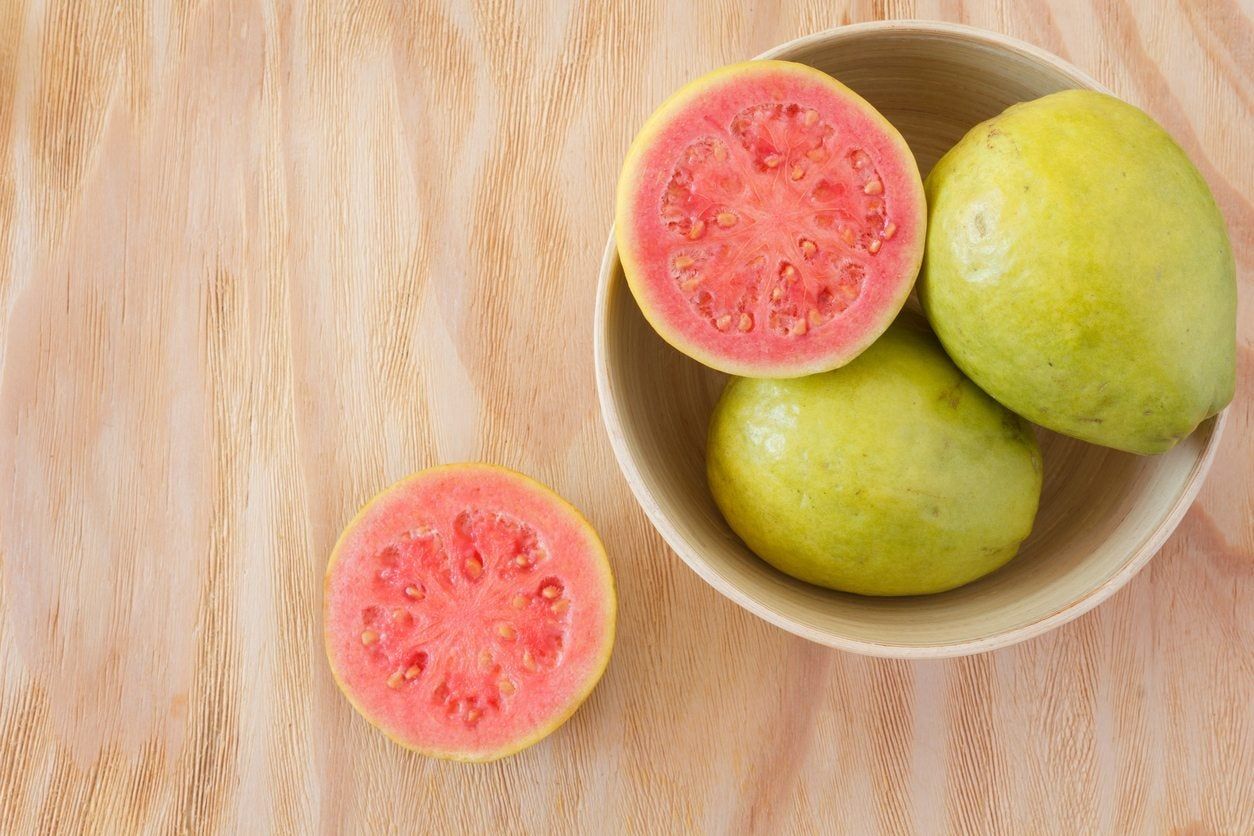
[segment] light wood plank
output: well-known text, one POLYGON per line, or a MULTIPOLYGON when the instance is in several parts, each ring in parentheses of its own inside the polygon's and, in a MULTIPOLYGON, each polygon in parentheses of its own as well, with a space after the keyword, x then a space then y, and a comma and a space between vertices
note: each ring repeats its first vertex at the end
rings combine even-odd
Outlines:
POLYGON ((0 4, 0 638, 0 821, 15 831, 183 831, 840 832, 1254 832, 1254 525, 1254 280, 1254 152, 1250 139, 1254 39, 1247 9, 1236 2, 915 2, 641 3, 480 0, 468 3, 28 2, 0 4), (947 19, 991 28, 1058 52, 1164 122, 1206 174, 1228 219, 1242 274, 1238 397, 1218 461, 1198 504, 1150 567, 1093 614, 1024 645, 966 660, 914 663, 873 660, 822 649, 762 623, 710 590, 665 547, 632 500, 600 424, 591 367, 592 301, 619 162, 635 129, 669 90, 703 71, 822 27, 889 16, 947 19), (433 462, 492 458, 545 480, 586 511, 608 544, 621 590, 619 644, 604 683, 564 730, 521 756, 482 768, 441 764, 400 751, 357 718, 333 686, 320 648, 320 575, 335 535, 362 501, 391 480, 433 462))

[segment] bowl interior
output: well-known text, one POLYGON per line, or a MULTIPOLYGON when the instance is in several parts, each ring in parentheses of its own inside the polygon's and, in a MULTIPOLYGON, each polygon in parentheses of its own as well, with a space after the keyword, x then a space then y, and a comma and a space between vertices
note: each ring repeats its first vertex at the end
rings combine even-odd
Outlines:
MULTIPOLYGON (((956 590, 928 597, 876 599, 824 590, 785 576, 754 556, 727 527, 707 490, 704 455, 707 421, 726 377, 688 359, 664 343, 644 320, 624 281, 611 237, 604 265, 597 323, 598 372, 604 415, 619 461, 647 513, 673 548, 710 583, 742 605, 784 628, 829 645, 884 655, 953 655, 1008 644, 1079 614, 1111 593, 1156 551, 1191 501, 1207 465, 1218 422, 1213 418, 1167 454, 1151 458, 1125 454, 1038 430, 1045 462, 1045 482, 1035 529, 1014 560, 988 577, 956 590)), ((1013 104, 1070 87, 1099 87, 1090 79, 1056 58, 991 34, 927 23, 848 27, 790 43, 764 55, 805 62, 831 74, 873 103, 906 137, 924 174, 969 128, 1013 104)))

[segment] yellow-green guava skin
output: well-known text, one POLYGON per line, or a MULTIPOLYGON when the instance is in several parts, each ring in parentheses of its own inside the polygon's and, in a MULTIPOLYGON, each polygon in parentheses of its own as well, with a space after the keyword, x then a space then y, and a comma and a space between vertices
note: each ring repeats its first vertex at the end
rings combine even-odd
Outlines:
POLYGON ((925 260, 918 294, 933 328, 959 367, 995 399, 1036 424, 1085 441, 1139 454, 1162 453, 1231 401, 1235 383, 1235 265, 1223 219, 1203 178, 1168 134, 1142 111, 1113 97, 1090 91, 1066 91, 1015 106, 973 129, 939 161, 925 182, 929 213, 925 260))
POLYGON ((850 364, 834 371, 793 379, 732 378, 715 409, 708 434, 707 475, 713 497, 732 529, 764 560, 791 576, 831 589, 876 596, 918 595, 944 591, 973 581, 1010 561, 1032 528, 1042 484, 1042 459, 1030 425, 991 399, 957 369, 931 333, 899 321, 850 364))

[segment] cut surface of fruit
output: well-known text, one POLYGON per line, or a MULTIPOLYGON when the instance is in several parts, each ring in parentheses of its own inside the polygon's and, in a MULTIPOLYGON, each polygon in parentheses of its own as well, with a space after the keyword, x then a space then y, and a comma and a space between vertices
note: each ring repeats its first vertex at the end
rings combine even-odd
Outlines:
POLYGON ((325 640, 332 673, 356 709, 398 743, 427 754, 459 760, 488 761, 511 754, 538 741, 563 723, 589 694, 606 668, 613 642, 616 604, 613 582, 604 548, 592 528, 573 507, 547 488, 516 472, 485 464, 461 464, 427 469, 394 485, 372 500, 345 529, 330 559, 325 582, 325 640))
POLYGON ((903 305, 920 267, 925 229, 924 191, 915 160, 899 133, 869 103, 831 77, 809 66, 779 61, 755 61, 725 67, 684 86, 655 112, 635 139, 625 161, 618 186, 616 228, 619 253, 628 283, 647 319, 664 339, 699 362, 729 373, 761 377, 789 377, 843 366, 882 333, 903 305))

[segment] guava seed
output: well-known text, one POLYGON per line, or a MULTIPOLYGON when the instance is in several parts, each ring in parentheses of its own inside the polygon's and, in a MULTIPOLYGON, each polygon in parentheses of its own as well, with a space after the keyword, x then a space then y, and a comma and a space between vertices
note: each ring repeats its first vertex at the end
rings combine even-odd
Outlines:
POLYGON ((719 212, 716 217, 716 221, 719 226, 725 228, 729 228, 733 226, 737 223, 738 219, 734 213, 728 212, 719 212))
POLYGON ((362 631, 361 638, 362 645, 371 646, 379 640, 379 634, 371 630, 362 631))
POLYGON ((516 629, 511 625, 506 623, 498 624, 496 632, 499 636, 507 640, 514 640, 517 635, 516 629))
POLYGON ((555 602, 554 602, 551 609, 554 613, 559 614, 565 613, 569 608, 570 603, 568 599, 561 599, 555 602))
POLYGON ((400 670, 390 675, 387 680, 387 686, 393 689, 398 689, 404 683, 404 674, 400 670))
POLYGON ((421 601, 425 597, 425 593, 415 585, 410 585, 405 588, 404 592, 406 596, 416 601, 421 601))
POLYGON ((877 179, 872 179, 865 184, 863 188, 863 193, 870 195, 877 195, 883 193, 883 187, 881 181, 877 179))
POLYGON ((541 593, 543 597, 550 600, 555 598, 561 593, 558 587, 554 585, 548 585, 542 588, 541 593))
POLYGON ((527 602, 525 597, 521 595, 515 595, 511 602, 513 608, 521 610, 526 607, 527 602))
POLYGON ((501 692, 506 695, 511 695, 515 693, 517 689, 515 683, 511 680, 507 679, 503 679, 498 682, 498 687, 501 692))

